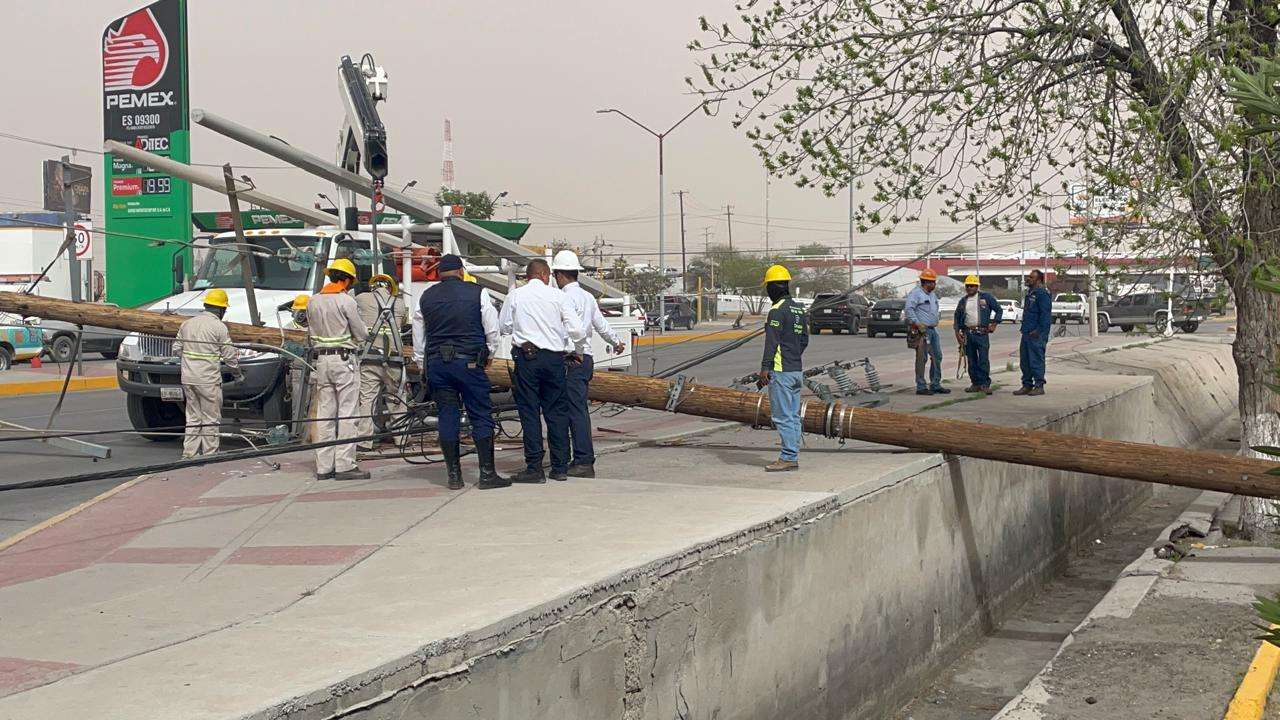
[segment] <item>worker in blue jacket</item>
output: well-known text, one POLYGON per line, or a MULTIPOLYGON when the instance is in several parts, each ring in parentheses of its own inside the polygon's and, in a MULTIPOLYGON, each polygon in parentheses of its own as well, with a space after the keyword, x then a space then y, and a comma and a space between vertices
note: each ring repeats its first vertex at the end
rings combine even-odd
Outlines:
POLYGON ((966 296, 958 302, 954 315, 954 328, 956 337, 966 356, 971 385, 964 392, 992 394, 989 355, 990 344, 989 335, 994 333, 1003 316, 1003 308, 992 294, 981 291, 979 277, 970 274, 965 280, 966 296))
POLYGON ((1038 269, 1031 269, 1026 276, 1027 291, 1024 301, 1024 312, 1021 327, 1021 340, 1019 352, 1023 386, 1012 394, 1026 396, 1044 395, 1045 375, 1045 355, 1052 319, 1052 299, 1044 284, 1044 273, 1038 269))

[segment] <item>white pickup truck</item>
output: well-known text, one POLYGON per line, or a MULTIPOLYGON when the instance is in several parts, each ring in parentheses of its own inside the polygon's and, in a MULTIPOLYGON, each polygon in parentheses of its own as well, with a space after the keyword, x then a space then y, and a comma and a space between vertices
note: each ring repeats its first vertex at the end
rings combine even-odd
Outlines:
POLYGON ((1085 296, 1075 293, 1059 293, 1053 297, 1051 314, 1053 322, 1064 323, 1068 320, 1082 324, 1085 322, 1085 317, 1088 311, 1088 302, 1085 296))

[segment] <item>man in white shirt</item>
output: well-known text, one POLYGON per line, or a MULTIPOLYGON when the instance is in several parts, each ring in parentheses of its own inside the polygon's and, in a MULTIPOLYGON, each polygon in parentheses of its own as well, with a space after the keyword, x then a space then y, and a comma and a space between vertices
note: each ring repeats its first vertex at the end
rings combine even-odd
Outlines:
POLYGON ((550 269, 545 260, 531 260, 526 269, 526 284, 511 291, 503 304, 499 323, 501 334, 512 336, 512 354, 515 364, 515 385, 513 389, 522 428, 526 469, 512 478, 513 483, 545 483, 542 465, 543 452, 542 419, 546 421, 552 480, 567 480, 570 457, 568 395, 566 391, 565 359, 569 350, 586 338, 586 332, 567 296, 550 285, 550 269))
POLYGON ((578 275, 582 268, 578 256, 570 250, 562 250, 555 255, 551 266, 556 283, 568 298, 586 333, 586 337, 578 342, 567 358, 566 374, 569 409, 569 425, 572 448, 572 458, 568 470, 569 477, 594 477, 594 457, 589 410, 588 386, 593 376, 593 362, 590 335, 593 330, 609 343, 615 353, 623 353, 625 346, 615 333, 600 311, 596 298, 578 284, 578 275))

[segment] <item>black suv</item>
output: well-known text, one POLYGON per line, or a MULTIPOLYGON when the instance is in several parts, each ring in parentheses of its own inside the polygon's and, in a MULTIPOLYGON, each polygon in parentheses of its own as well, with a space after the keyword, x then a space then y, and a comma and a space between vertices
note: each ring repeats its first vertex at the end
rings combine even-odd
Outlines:
MULTIPOLYGON (((664 300, 666 314, 664 326, 668 331, 680 328, 691 330, 697 322, 696 311, 690 300, 682 297, 666 296, 664 300)), ((646 328, 657 328, 659 324, 657 304, 655 302, 652 311, 647 313, 646 322, 646 328)))
POLYGON ((854 293, 820 293, 815 296, 809 312, 809 326, 812 334, 820 334, 822 330, 828 329, 837 334, 845 332, 856 335, 868 318, 870 307, 868 301, 861 295, 854 293))

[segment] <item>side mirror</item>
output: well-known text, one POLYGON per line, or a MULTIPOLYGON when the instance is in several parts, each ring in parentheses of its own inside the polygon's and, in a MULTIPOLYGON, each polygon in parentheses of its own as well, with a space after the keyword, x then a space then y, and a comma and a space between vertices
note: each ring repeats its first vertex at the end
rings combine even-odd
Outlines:
POLYGON ((171 275, 173 294, 177 294, 183 292, 185 288, 185 269, 182 251, 178 251, 173 254, 171 261, 171 275))

